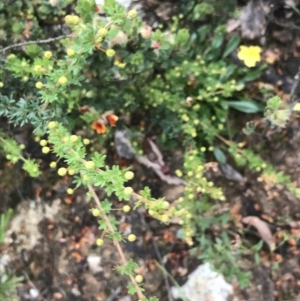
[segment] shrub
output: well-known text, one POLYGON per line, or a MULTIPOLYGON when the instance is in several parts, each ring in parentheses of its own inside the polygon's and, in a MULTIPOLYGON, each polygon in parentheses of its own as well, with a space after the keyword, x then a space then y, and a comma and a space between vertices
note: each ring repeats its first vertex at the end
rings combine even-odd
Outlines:
MULTIPOLYGON (((99 229, 106 231, 106 236, 114 240, 120 254, 122 263, 117 269, 120 273, 128 275, 133 283, 128 288, 130 293, 137 293, 141 300, 146 300, 143 295, 142 279, 133 275, 137 264, 132 260, 126 261, 121 246, 121 242, 135 239, 134 233, 126 238, 116 231, 118 222, 111 213, 112 205, 108 197, 113 193, 122 201, 135 200, 134 209, 143 205, 151 215, 165 223, 169 223, 174 217, 180 217, 179 223, 183 225, 183 238, 191 245, 195 236, 205 251, 201 258, 211 261, 229 276, 238 278, 241 284, 246 284, 248 275, 242 271, 237 258, 243 254, 243 249, 232 251, 229 234, 224 227, 229 221, 229 215, 216 213, 217 204, 226 200, 221 189, 205 177, 206 158, 214 155, 219 162, 226 163, 226 151, 240 165, 246 165, 252 170, 277 174, 273 167, 267 168, 263 160, 241 144, 227 140, 228 131, 226 123, 230 107, 250 114, 261 111, 263 106, 243 97, 243 90, 246 83, 260 76, 261 69, 250 70, 239 67, 228 58, 240 43, 239 35, 232 35, 226 42, 223 21, 214 6, 218 1, 196 4, 184 1, 179 14, 164 28, 154 29, 142 23, 134 9, 128 12, 112 0, 105 1, 104 10, 107 18, 100 18, 97 14, 98 7, 91 0, 79 0, 74 10, 71 0, 52 6, 44 0, 36 10, 32 3, 27 3, 27 10, 20 12, 20 0, 6 9, 12 21, 23 13, 24 24, 17 22, 15 27, 9 28, 4 24, 0 24, 2 36, 6 32, 7 46, 0 51, 5 54, 4 67, 0 72, 1 83, 0 104, 0 115, 16 126, 31 124, 35 134, 45 154, 52 152, 66 164, 57 170, 58 176, 72 175, 75 187, 69 188, 68 193, 72 194, 75 188, 84 185, 87 189, 89 197, 95 200, 94 216, 99 216, 99 229), (138 194, 124 184, 133 177, 128 169, 121 170, 118 166, 108 167, 105 162, 106 156, 98 152, 88 151, 87 144, 99 143, 102 150, 112 136, 117 122, 121 116, 139 114, 145 117, 142 124, 135 125, 119 122, 120 126, 129 127, 133 137, 146 134, 145 125, 154 129, 165 146, 177 144, 185 148, 183 169, 175 172, 186 181, 185 194, 171 205, 162 199, 153 199, 147 186, 138 194), (41 33, 51 18, 61 25, 64 35, 50 38, 51 32, 41 33), (207 230, 213 226, 221 229, 216 243, 207 234, 207 230), (93 186, 105 188, 108 198, 100 201, 93 186), (10 46, 11 41, 21 41, 24 35, 32 38, 34 42, 23 42, 10 46), (231 270, 226 269, 228 261, 232 266, 231 270), (46 39, 40 40, 46 34, 46 39)), ((0 136, 7 160, 16 163, 19 159, 24 162, 23 167, 31 176, 38 177, 40 172, 38 162, 24 155, 23 148, 4 132, 0 136)), ((298 195, 299 191, 288 183, 288 188, 298 195)), ((102 245, 104 240, 100 237, 96 244, 102 245)), ((124 203, 125 213, 131 210, 124 203)), ((51 168, 56 168, 56 162, 51 162, 51 168)))

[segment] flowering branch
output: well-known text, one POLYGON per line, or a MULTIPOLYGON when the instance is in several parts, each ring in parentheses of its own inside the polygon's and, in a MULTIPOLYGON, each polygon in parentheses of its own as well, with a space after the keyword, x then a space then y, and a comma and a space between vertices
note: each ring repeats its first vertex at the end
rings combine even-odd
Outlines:
MULTIPOLYGON (((121 258, 122 264, 126 265, 128 263, 125 257, 124 253, 120 244, 118 240, 117 239, 113 239, 115 245, 121 258)), ((89 191, 93 197, 97 205, 101 210, 101 203, 95 191, 91 185, 89 185, 87 186, 89 191)), ((143 298, 144 298, 144 296, 140 288, 134 278, 135 277, 129 276, 131 281, 134 285, 137 293, 140 299, 143 298)), ((114 229, 109 219, 105 213, 103 213, 102 217, 103 217, 107 225, 109 230, 111 233, 115 233, 114 229)), ((103 210, 100 211, 103 212, 103 210)))

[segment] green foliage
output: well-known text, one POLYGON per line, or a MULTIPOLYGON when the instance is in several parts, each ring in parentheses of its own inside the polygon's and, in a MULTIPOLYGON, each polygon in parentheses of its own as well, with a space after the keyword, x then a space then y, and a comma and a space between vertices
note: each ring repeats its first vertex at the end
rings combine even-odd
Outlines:
MULTIPOLYGON (((229 59, 230 54, 240 45, 240 36, 232 35, 227 42, 224 23, 235 1, 230 1, 220 15, 220 0, 197 3, 193 1, 180 1, 180 14, 174 16, 164 29, 145 26, 134 11, 127 12, 113 0, 106 0, 104 7, 107 19, 101 18, 95 13, 95 3, 90 0, 78 0, 75 8, 72 1, 58 1, 54 7, 45 0, 36 5, 31 1, 17 1, 10 6, 0 7, 17 25, 12 28, 0 21, 0 38, 5 37, 4 46, 23 41, 24 37, 36 40, 45 39, 44 27, 40 25, 51 21, 63 23, 65 31, 71 33, 60 39, 56 38, 34 44, 24 44, 22 49, 11 47, 3 56, 0 77, 2 85, 0 96, 0 116, 6 117, 11 125, 31 124, 36 135, 47 137, 47 147, 41 150, 46 154, 50 151, 66 165, 58 169, 59 176, 72 175, 74 187, 84 186, 88 191, 88 198, 96 200, 96 208, 91 212, 99 218, 99 227, 105 237, 112 239, 121 253, 121 242, 135 240, 135 235, 127 238, 117 231, 119 222, 112 214, 113 206, 109 197, 114 194, 121 203, 134 199, 134 209, 143 205, 151 216, 165 223, 178 219, 183 228, 183 239, 191 245, 194 238, 198 239, 205 250, 200 258, 211 262, 229 277, 237 277, 241 285, 245 285, 249 275, 242 270, 239 260, 244 255, 244 249, 233 250, 229 234, 225 229, 230 216, 218 212, 218 206, 226 199, 222 190, 205 177, 206 159, 213 154, 219 162, 225 163, 228 155, 232 155, 237 164, 271 177, 275 174, 276 182, 285 184, 294 194, 300 195, 298 189, 291 184, 289 177, 274 170, 249 149, 245 149, 222 136, 229 136, 226 123, 230 108, 246 113, 257 113, 263 110, 262 105, 243 96, 246 83, 261 76, 261 69, 248 70, 237 66, 229 59), (133 137, 154 133, 163 137, 164 145, 179 145, 185 150, 183 170, 176 170, 177 177, 183 177, 186 184, 184 195, 171 204, 162 199, 152 199, 150 190, 146 187, 137 194, 126 184, 125 171, 118 166, 107 167, 105 154, 101 153, 103 146, 112 136, 115 121, 108 121, 119 116, 128 116, 140 115, 141 122, 128 124, 125 117, 117 126, 128 127, 133 137), (103 187, 107 195, 107 199, 99 200, 93 187, 103 187), (207 233, 210 228, 224 229, 215 237, 210 237, 207 233), (98 151, 92 151, 84 141, 90 137, 93 145, 98 151), (28 24, 23 19, 32 20, 26 34, 22 31, 28 24), (219 145, 219 140, 225 143, 224 147, 219 145), (230 263, 230 269, 225 268, 230 263)), ((40 172, 37 162, 23 155, 22 147, 6 134, 0 133, 1 144, 7 159, 14 163, 22 159, 24 168, 31 176, 38 176, 40 172)), ((137 293, 141 300, 146 300, 143 295, 143 288, 134 281, 134 271, 138 266, 131 258, 115 268, 121 273, 130 276, 132 282, 128 288, 129 293, 137 293)), ((275 99, 268 101, 265 117, 278 125, 286 121, 285 115, 279 112, 282 104, 275 99)), ((134 146, 139 154, 142 148, 136 140, 134 146)), ((98 245, 103 243, 102 237, 98 245)))
POLYGON ((288 104, 285 103, 277 96, 271 98, 267 101, 267 105, 265 111, 265 115, 266 119, 276 126, 283 127, 285 127, 286 123, 290 117, 291 113, 291 111, 288 105, 288 104))
POLYGON ((2 245, 4 241, 6 228, 7 228, 8 224, 13 212, 12 210, 8 210, 5 214, 0 215, 0 245, 2 245))
POLYGON ((29 173, 30 176, 35 177, 39 176, 40 174, 40 170, 38 165, 36 161, 32 159, 27 159, 22 156, 22 150, 24 149, 24 145, 19 145, 16 141, 0 131, 0 138, 1 146, 0 151, 3 150, 6 155, 6 159, 13 163, 15 163, 19 161, 20 160, 24 162, 22 168, 29 173))
POLYGON ((16 289, 19 284, 22 280, 24 278, 14 276, 13 272, 9 271, 4 275, 1 275, 0 280, 0 296, 1 300, 6 301, 11 301, 15 299, 13 298, 17 298, 16 291, 16 289))
POLYGON ((129 276, 133 275, 134 270, 138 268, 139 267, 133 260, 129 260, 126 265, 121 266, 117 266, 116 269, 119 272, 123 275, 127 275, 129 276))

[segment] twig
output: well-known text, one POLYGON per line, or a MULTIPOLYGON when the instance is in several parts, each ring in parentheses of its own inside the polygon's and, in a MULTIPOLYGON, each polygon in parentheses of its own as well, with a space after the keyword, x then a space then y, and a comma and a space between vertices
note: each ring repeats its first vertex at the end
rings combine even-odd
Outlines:
POLYGON ((0 53, 3 53, 10 49, 11 49, 28 45, 35 44, 45 44, 62 39, 70 37, 72 37, 72 34, 68 34, 70 35, 63 35, 53 38, 45 39, 45 40, 27 41, 11 45, 6 47, 2 49, 0 49, 0 53))
POLYGON ((296 100, 296 91, 299 85, 300 79, 300 65, 298 69, 298 70, 294 78, 294 81, 291 89, 289 103, 290 103, 290 107, 292 110, 292 107, 296 100))
POLYGON ((262 0, 259 0, 259 4, 264 14, 267 19, 275 24, 284 28, 291 29, 300 30, 300 27, 299 27, 294 24, 284 24, 278 21, 274 16, 273 10, 270 15, 266 12, 263 5, 262 0))
POLYGON ((118 287, 114 290, 112 292, 110 295, 105 301, 112 301, 117 297, 120 292, 121 292, 122 288, 120 286, 118 287))

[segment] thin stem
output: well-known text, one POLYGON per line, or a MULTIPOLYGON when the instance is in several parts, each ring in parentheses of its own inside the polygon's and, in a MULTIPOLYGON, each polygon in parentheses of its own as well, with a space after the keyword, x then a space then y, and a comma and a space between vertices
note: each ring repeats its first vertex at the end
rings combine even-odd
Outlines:
POLYGON ((300 79, 300 65, 299 68, 294 78, 294 80, 291 90, 290 95, 290 99, 289 101, 291 109, 294 104, 296 100, 296 91, 299 85, 300 79))
MULTIPOLYGON (((117 239, 113 239, 115 245, 121 258, 122 263, 125 265, 127 264, 127 261, 119 241, 117 239)), ((89 185, 87 186, 89 191, 93 197, 95 201, 95 202, 100 209, 102 208, 100 200, 97 195, 95 191, 92 187, 93 186, 89 185)), ((140 288, 134 278, 135 277, 129 276, 131 281, 134 285, 138 296, 140 299, 145 298, 145 297, 140 289, 140 288)), ((107 215, 106 214, 102 214, 102 216, 104 219, 107 225, 110 232, 113 233, 115 232, 113 227, 107 215)))
POLYGON ((24 46, 34 44, 44 44, 59 40, 70 37, 74 36, 71 34, 67 35, 63 35, 53 38, 46 39, 42 40, 31 41, 27 41, 15 44, 8 46, 2 49, 0 49, 0 53, 5 53, 7 50, 24 46))

